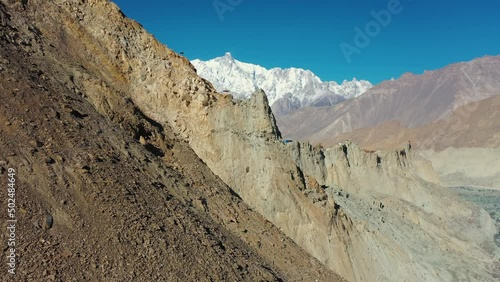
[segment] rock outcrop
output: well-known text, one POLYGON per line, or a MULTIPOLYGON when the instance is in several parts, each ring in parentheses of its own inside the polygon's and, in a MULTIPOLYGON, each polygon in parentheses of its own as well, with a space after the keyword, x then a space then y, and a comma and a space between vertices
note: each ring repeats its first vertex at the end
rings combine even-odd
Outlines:
MULTIPOLYGON (((115 5, 104 0, 74 1, 50 1, 32 0, 24 13, 16 1, 4 1, 8 8, 28 18, 16 17, 18 28, 33 36, 31 42, 40 46, 39 58, 64 71, 57 79, 82 96, 111 121, 136 133, 136 140, 152 146, 150 151, 165 159, 165 145, 154 131, 147 130, 123 111, 142 113, 142 118, 186 142, 186 150, 191 150, 202 160, 197 165, 205 165, 248 204, 308 252, 331 269, 350 281, 494 281, 498 274, 498 250, 493 241, 495 226, 488 214, 479 208, 469 206, 444 192, 437 184, 427 181, 435 179, 431 167, 415 156, 409 147, 396 151, 367 152, 348 141, 324 150, 299 141, 284 145, 264 92, 258 91, 247 101, 235 101, 229 95, 217 94, 211 84, 196 75, 196 71, 188 61, 162 45, 136 23, 124 17, 115 5)), ((314 269, 290 280, 314 276, 314 269)), ((271 255, 261 250, 259 254, 269 260, 271 255)), ((197 203, 201 210, 205 209, 204 200, 197 203)), ((329 280, 326 274, 316 279, 329 280)), ((287 269, 285 261, 278 269, 287 269)))

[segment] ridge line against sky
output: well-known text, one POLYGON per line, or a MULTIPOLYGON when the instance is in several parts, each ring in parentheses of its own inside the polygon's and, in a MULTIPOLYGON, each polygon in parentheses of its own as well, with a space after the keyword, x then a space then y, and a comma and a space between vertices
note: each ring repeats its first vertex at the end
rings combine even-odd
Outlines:
POLYGON ((184 0, 152 1, 113 0, 127 16, 138 21, 161 41, 177 52, 183 52, 188 59, 209 60, 229 52, 239 61, 260 65, 268 69, 275 67, 285 68, 294 67, 310 70, 324 81, 341 81, 354 78, 368 80, 374 84, 410 72, 418 74, 443 67, 447 65, 489 55, 500 55, 500 38, 497 34, 500 27, 500 1, 488 0, 453 0, 340 0, 336 1, 304 0, 184 0))

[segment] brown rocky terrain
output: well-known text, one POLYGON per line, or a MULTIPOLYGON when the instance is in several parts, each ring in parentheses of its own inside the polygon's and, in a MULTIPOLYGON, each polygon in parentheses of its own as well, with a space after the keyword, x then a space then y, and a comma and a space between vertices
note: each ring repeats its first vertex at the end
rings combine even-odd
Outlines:
POLYGON ((284 145, 264 92, 258 91, 247 101, 235 101, 230 96, 216 93, 212 85, 198 76, 190 63, 158 42, 137 23, 126 18, 114 4, 103 0, 75 1, 29 1, 24 8, 22 2, 1 0, 2 36, 2 93, 6 102, 0 113, 3 167, 18 166, 19 189, 20 249, 19 275, 26 280, 134 280, 134 276, 155 280, 302 281, 341 281, 337 274, 350 281, 495 281, 500 276, 499 251, 493 242, 494 222, 484 210, 460 200, 438 185, 436 176, 429 163, 418 157, 409 147, 394 151, 367 152, 349 141, 326 149, 299 142, 284 145))
MULTIPOLYGON (((29 19, 50 11, 61 17, 70 15, 69 10, 76 6, 59 7, 53 2, 41 1, 24 10, 18 2, 0 2, 2 21, 0 33, 0 92, 2 96, 0 107, 0 137, 1 185, 6 188, 8 167, 17 169, 18 257, 16 276, 8 276, 6 266, 2 264, 2 281, 130 281, 141 279, 160 281, 341 281, 341 279, 312 258, 270 223, 253 211, 198 158, 185 142, 174 135, 172 129, 150 120, 125 96, 111 92, 105 97, 108 108, 99 112, 84 98, 87 94, 80 92, 72 81, 72 61, 65 56, 71 52, 62 41, 53 41, 29 19)), ((2 258, 6 253, 6 235, 2 233, 2 258)), ((113 4, 98 2, 111 12, 113 4)), ((2 212, 2 225, 5 231, 5 214, 2 212)), ((7 206, 6 197, 2 196, 2 206, 7 206)))

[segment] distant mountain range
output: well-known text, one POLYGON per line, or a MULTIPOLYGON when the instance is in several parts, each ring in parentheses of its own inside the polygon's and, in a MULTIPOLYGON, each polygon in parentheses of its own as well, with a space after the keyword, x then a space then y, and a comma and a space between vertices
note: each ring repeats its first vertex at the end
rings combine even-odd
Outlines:
POLYGON ((195 60, 191 61, 200 76, 210 81, 219 92, 229 92, 236 98, 247 98, 254 92, 256 87, 264 90, 275 115, 284 115, 308 106, 331 106, 360 95, 372 87, 371 83, 365 80, 359 80, 355 78, 351 81, 344 80, 341 85, 335 82, 324 82, 311 71, 297 68, 289 68, 285 69, 277 68, 267 69, 258 65, 241 62, 233 58, 229 52, 223 56, 207 61, 195 60))
POLYGON ((421 148, 442 148, 452 145, 456 146, 476 144, 474 146, 500 146, 499 140, 485 137, 496 135, 500 130, 497 124, 490 119, 499 111, 496 100, 479 104, 475 103, 500 94, 500 56, 495 57, 485 57, 467 62, 454 64, 435 71, 427 71, 421 75, 405 74, 397 80, 383 82, 367 91, 361 96, 330 107, 303 109, 289 115, 277 117, 279 128, 287 138, 310 141, 329 145, 347 138, 371 148, 399 146, 409 140, 403 140, 402 129, 407 128, 404 135, 419 140, 415 145, 421 148), (479 135, 473 134, 480 127, 482 131, 481 138, 484 142, 478 142, 479 135), (439 138, 435 137, 439 131, 439 138), (470 139, 465 141, 465 136, 470 139))

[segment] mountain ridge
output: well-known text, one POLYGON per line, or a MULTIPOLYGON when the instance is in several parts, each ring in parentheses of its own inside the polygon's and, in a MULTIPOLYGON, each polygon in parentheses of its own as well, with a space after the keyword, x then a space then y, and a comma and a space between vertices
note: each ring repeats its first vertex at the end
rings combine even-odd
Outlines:
POLYGON ((358 129, 375 127, 389 121, 399 121, 403 126, 411 128, 426 125, 443 119, 451 115, 454 110, 467 105, 499 94, 497 89, 500 89, 500 56, 488 56, 471 61, 453 64, 444 68, 417 75, 408 73, 393 81, 385 81, 370 89, 363 95, 336 105, 322 108, 305 108, 285 116, 277 116, 278 124, 284 135, 294 139, 302 140, 306 138, 313 142, 319 142, 358 129))
POLYGON ((318 106, 333 105, 340 102, 360 95, 372 86, 371 82, 354 78, 350 81, 344 80, 340 85, 333 81, 329 82, 324 82, 311 71, 293 67, 284 69, 276 67, 269 69, 256 65, 239 61, 233 58, 228 51, 224 56, 205 61, 197 59, 191 61, 200 76, 210 81, 219 92, 228 92, 238 99, 246 99, 257 88, 262 88, 265 92, 276 116, 295 111, 306 106, 318 106))

